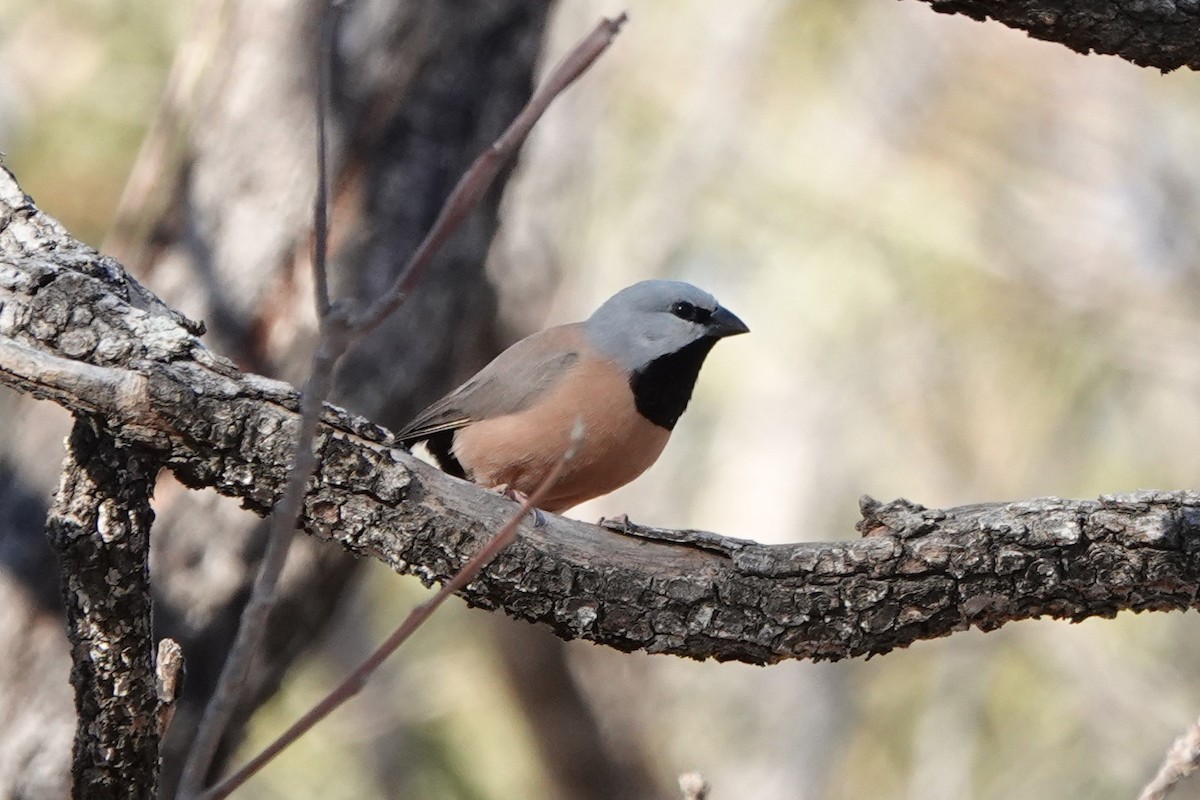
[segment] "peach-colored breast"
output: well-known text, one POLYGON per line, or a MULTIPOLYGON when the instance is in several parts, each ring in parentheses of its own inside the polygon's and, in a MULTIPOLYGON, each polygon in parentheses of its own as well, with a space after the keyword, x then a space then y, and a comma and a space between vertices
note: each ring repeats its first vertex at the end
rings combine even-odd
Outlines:
POLYGON ((609 492, 633 480, 653 464, 665 446, 671 432, 646 420, 637 411, 627 375, 619 366, 605 359, 583 358, 536 404, 521 412, 472 423, 456 433, 453 451, 471 479, 487 488, 503 484, 531 494, 570 445, 570 437, 576 418, 582 418, 584 438, 579 450, 541 506, 545 511, 558 512, 609 492))

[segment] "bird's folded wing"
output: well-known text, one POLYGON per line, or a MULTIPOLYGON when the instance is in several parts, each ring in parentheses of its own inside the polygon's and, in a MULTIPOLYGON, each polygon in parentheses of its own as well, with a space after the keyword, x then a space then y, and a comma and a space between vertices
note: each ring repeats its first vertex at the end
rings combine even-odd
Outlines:
POLYGON ((415 443, 438 433, 463 427, 475 421, 513 414, 533 406, 546 390, 567 374, 580 358, 580 352, 586 345, 578 325, 569 325, 542 331, 518 342, 502 353, 467 382, 423 411, 395 436, 403 444, 415 443))

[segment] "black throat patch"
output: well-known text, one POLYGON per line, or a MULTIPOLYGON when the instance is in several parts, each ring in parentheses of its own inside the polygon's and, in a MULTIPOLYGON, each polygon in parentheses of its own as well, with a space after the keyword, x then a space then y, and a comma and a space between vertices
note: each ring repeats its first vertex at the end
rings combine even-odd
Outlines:
POLYGON ((717 338, 705 337, 694 342, 671 354, 658 358, 630 377, 630 384, 634 395, 637 411, 650 422, 671 431, 688 405, 701 367, 706 357, 716 342, 717 338))

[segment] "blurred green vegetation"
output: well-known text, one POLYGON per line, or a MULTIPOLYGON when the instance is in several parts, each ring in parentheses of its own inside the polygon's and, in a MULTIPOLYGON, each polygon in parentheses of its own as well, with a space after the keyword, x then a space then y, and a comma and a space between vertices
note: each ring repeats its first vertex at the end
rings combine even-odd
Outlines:
POLYGON ((146 130, 151 124, 190 9, 190 3, 167 0, 0 0, 0 150, 6 153, 5 163, 20 175, 23 187, 82 240, 98 246, 112 223, 124 183, 146 130))

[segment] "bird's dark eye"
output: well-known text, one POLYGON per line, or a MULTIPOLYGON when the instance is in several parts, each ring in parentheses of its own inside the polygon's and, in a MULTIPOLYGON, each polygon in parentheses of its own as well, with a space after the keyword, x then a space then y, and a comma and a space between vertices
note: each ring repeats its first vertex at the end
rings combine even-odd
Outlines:
POLYGON ((711 316, 712 312, 685 301, 677 301, 670 308, 670 313, 680 318, 688 321, 701 323, 706 321, 711 316))

